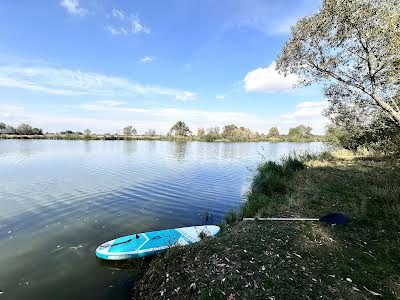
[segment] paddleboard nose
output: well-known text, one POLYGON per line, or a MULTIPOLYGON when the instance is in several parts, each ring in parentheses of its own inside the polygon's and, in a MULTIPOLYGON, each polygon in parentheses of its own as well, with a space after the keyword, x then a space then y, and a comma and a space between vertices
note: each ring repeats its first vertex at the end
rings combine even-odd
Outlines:
POLYGON ((207 231, 209 231, 209 235, 212 236, 213 236, 219 233, 220 231, 220 227, 215 225, 207 225, 207 231))

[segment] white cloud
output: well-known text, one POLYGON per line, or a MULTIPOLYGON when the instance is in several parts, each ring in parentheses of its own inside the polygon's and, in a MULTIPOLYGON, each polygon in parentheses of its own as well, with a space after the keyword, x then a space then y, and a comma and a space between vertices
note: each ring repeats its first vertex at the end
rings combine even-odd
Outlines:
POLYGON ((265 68, 258 68, 249 72, 244 79, 244 83, 246 91, 274 92, 282 91, 286 91, 294 88, 299 79, 296 75, 292 75, 284 76, 278 73, 276 69, 276 64, 274 61, 271 65, 265 68))
POLYGON ((125 102, 113 100, 106 100, 104 101, 98 101, 90 103, 85 103, 80 105, 79 108, 84 110, 93 111, 98 111, 117 112, 129 112, 144 113, 149 111, 147 109, 139 108, 126 107, 122 106, 125 102))
POLYGON ((138 16, 134 15, 127 16, 122 10, 113 9, 111 15, 108 15, 108 18, 114 19, 113 24, 106 24, 105 29, 113 35, 122 35, 126 36, 130 34, 150 34, 151 32, 150 28, 142 24, 138 16))
POLYGON ((156 57, 152 56, 146 56, 142 58, 141 57, 140 62, 145 63, 146 63, 156 60, 156 57))
POLYGON ((29 67, 5 66, 0 68, 0 86, 2 86, 52 94, 71 96, 86 95, 91 95, 105 97, 130 97, 137 95, 144 97, 164 96, 174 100, 194 100, 197 94, 193 92, 154 85, 145 85, 134 82, 124 78, 74 70, 49 67, 29 67))
POLYGON ((150 28, 142 24, 137 16, 132 16, 131 19, 131 29, 133 34, 140 34, 138 33, 150 34, 150 28))
POLYGON ((323 116, 323 111, 328 105, 328 101, 320 101, 318 102, 305 102, 299 103, 296 107, 295 111, 290 113, 284 114, 280 116, 280 123, 289 126, 295 126, 301 124, 307 125, 312 127, 315 133, 322 134, 325 128, 328 123, 328 119, 323 116))
POLYGON ((223 100, 225 97, 225 95, 217 95, 214 97, 218 100, 223 100))
POLYGON ((124 20, 125 16, 125 13, 121 10, 116 9, 112 9, 112 15, 113 17, 118 19, 120 20, 124 20))
POLYGON ((119 28, 111 26, 112 25, 107 25, 106 28, 112 35, 126 35, 124 36, 128 35, 128 31, 124 28, 123 27, 119 27, 119 28))
POLYGON ((13 105, 3 104, 1 105, 0 106, 0 117, 6 119, 13 117, 14 115, 18 116, 21 112, 23 109, 22 107, 13 105))
POLYGON ((184 92, 176 96, 176 100, 185 101, 189 101, 198 99, 197 98, 197 94, 193 92, 185 91, 184 92))
POLYGON ((80 91, 75 91, 62 89, 52 88, 47 87, 38 85, 34 83, 28 81, 15 79, 12 78, 0 77, 0 86, 2 86, 16 88, 33 91, 38 92, 45 92, 45 93, 58 95, 73 96, 83 95, 87 93, 80 91))
POLYGON ((87 14, 88 12, 88 10, 84 8, 80 7, 80 5, 79 0, 62 0, 60 3, 60 5, 66 9, 68 13, 75 15, 83 16, 87 14))

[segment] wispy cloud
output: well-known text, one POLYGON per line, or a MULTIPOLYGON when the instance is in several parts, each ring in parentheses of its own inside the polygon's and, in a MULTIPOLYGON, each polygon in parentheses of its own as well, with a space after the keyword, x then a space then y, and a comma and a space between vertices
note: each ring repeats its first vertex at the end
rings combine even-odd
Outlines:
POLYGON ((144 63, 148 63, 152 61, 156 60, 156 57, 152 56, 146 56, 142 58, 141 57, 140 62, 144 63))
POLYGON ((271 92, 275 92, 291 90, 298 83, 299 79, 296 75, 290 75, 286 76, 279 74, 276 68, 276 64, 274 61, 270 66, 263 68, 258 68, 247 73, 244 79, 244 86, 247 92, 248 91, 271 92))
POLYGON ((106 30, 110 32, 113 35, 119 35, 140 34, 150 34, 151 32, 150 28, 142 23, 137 15, 129 14, 126 13, 122 10, 117 9, 113 8, 111 14, 106 16, 110 19, 110 23, 105 26, 106 30))
POLYGON ((129 107, 123 106, 125 102, 113 100, 107 100, 103 101, 98 101, 90 103, 84 103, 79 106, 80 109, 91 111, 98 111, 117 112, 127 112, 144 113, 149 111, 148 109, 138 108, 129 107))
POLYGON ((0 86, 2 86, 16 88, 33 91, 38 92, 44 92, 50 94, 58 95, 73 96, 83 95, 87 93, 80 91, 74 91, 70 90, 53 88, 39 85, 29 81, 25 80, 21 80, 10 78, 0 77, 0 86))
POLYGON ((88 95, 100 96, 105 98, 124 97, 130 97, 138 95, 144 98, 146 97, 163 96, 163 98, 174 100, 194 100, 196 97, 196 93, 188 91, 153 85, 144 85, 124 78, 96 73, 85 72, 74 70, 50 67, 32 67, 4 66, 0 68, 0 86, 15 88, 39 92, 69 96, 88 95))
POLYGON ((4 118, 2 119, 7 119, 12 117, 15 115, 17 116, 22 112, 23 108, 23 107, 18 106, 14 105, 13 105, 4 104, 0 105, 0 117, 4 118))
POLYGON ((82 8, 80 5, 80 1, 78 0, 62 0, 60 3, 61 6, 67 10, 67 12, 73 15, 83 16, 87 14, 88 13, 88 9, 82 8))
POLYGON ((128 31, 124 28, 123 27, 119 27, 119 28, 111 26, 112 25, 108 25, 106 26, 106 30, 107 30, 113 35, 128 35, 128 31))
POLYGON ((225 96, 226 95, 217 95, 214 97, 218 100, 224 100, 225 96))
POLYGON ((112 15, 113 17, 118 19, 123 20, 125 19, 125 13, 121 10, 116 9, 112 9, 112 15))
POLYGON ((197 94, 193 92, 185 91, 184 92, 178 95, 177 94, 176 100, 185 101, 189 101, 196 100, 197 98, 197 94))
POLYGON ((146 34, 150 34, 150 28, 142 24, 137 16, 133 16, 132 18, 131 16, 131 28, 133 33, 135 34, 142 33, 146 34))

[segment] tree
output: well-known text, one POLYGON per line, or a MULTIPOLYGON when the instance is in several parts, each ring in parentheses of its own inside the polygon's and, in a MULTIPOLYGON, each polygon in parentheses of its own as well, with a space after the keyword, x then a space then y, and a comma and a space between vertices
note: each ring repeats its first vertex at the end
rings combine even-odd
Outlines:
POLYGON ((198 128, 197 131, 197 136, 199 137, 203 137, 205 135, 205 131, 204 128, 198 128))
POLYGON ((389 118, 400 127, 400 71, 400 0, 324 0, 321 10, 315 14, 301 19, 292 29, 292 36, 285 46, 277 61, 277 69, 286 75, 292 73, 302 78, 302 83, 323 82, 325 86, 325 95, 330 103, 330 107, 343 107, 348 108, 361 107, 370 113, 363 115, 363 122, 370 125, 378 119, 369 117, 371 113, 384 118, 389 118))
POLYGON ((123 135, 128 136, 136 135, 136 129, 132 127, 134 126, 129 125, 130 126, 125 126, 127 127, 123 128, 123 135))
POLYGON ((298 126, 289 129, 289 134, 288 132, 289 137, 302 138, 309 138, 311 135, 312 128, 309 126, 302 125, 298 125, 298 126))
POLYGON ((211 127, 207 129, 207 134, 209 134, 217 136, 219 135, 220 129, 218 126, 214 126, 216 127, 211 127))
POLYGON ((16 129, 10 125, 6 125, 6 128, 4 128, 10 132, 16 133, 16 129))
POLYGON ((341 145, 345 147, 343 148, 351 148, 350 145, 352 139, 349 136, 343 128, 337 126, 330 124, 332 125, 327 126, 325 136, 325 141, 331 144, 336 145, 341 145))
POLYGON ((191 134, 191 132, 188 126, 182 121, 178 121, 171 127, 170 132, 170 133, 175 135, 178 136, 186 136, 191 134))
POLYGON ((6 124, 2 122, 0 122, 0 129, 5 129, 6 128, 6 124))
POLYGON ((155 136, 156 134, 156 130, 154 129, 148 129, 145 133, 146 136, 155 136))
POLYGON ((91 133, 90 129, 85 129, 83 133, 84 133, 84 138, 86 139, 90 139, 91 135, 91 133))
POLYGON ((43 133, 42 129, 37 128, 33 128, 32 131, 32 133, 30 134, 37 135, 43 135, 43 133))
POLYGON ((278 137, 280 135, 279 131, 277 127, 271 127, 267 135, 269 137, 278 137))
POLYGON ((32 134, 33 130, 33 129, 29 124, 24 123, 20 124, 16 129, 17 134, 28 135, 32 134))
POLYGON ((226 138, 230 137, 230 136, 234 135, 235 131, 239 128, 236 125, 232 124, 228 125, 225 125, 223 128, 222 136, 226 138))

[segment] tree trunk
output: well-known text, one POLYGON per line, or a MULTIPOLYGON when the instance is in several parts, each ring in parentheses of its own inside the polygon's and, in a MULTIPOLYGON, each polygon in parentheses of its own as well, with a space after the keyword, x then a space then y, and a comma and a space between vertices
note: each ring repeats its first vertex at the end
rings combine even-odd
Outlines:
POLYGON ((373 94, 371 96, 381 108, 388 112, 391 117, 392 117, 399 127, 400 127, 400 112, 398 111, 397 111, 377 95, 373 94))

